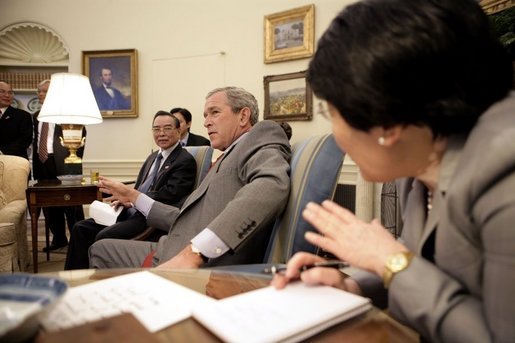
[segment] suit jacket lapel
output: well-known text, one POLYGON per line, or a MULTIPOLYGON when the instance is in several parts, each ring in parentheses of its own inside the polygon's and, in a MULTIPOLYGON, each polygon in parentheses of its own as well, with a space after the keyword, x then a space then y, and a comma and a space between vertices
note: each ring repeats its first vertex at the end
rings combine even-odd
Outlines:
POLYGON ((141 179, 137 184, 136 182, 135 188, 137 188, 145 181, 147 177, 151 167, 158 153, 158 151, 155 152, 151 154, 151 155, 147 160, 143 167, 144 168, 143 171, 141 179))
POLYGON ((237 144, 235 144, 223 153, 223 155, 211 168, 201 183, 196 190, 195 189, 187 199, 181 208, 181 213, 187 209, 190 205, 194 203, 203 196, 208 189, 211 182, 214 176, 218 171, 222 163, 234 149, 237 144))
POLYGON ((162 166, 158 171, 156 180, 155 185, 159 185, 160 184, 160 180, 163 175, 166 174, 167 170, 171 167, 172 163, 176 160, 180 153, 182 149, 182 147, 179 143, 166 159, 162 166))

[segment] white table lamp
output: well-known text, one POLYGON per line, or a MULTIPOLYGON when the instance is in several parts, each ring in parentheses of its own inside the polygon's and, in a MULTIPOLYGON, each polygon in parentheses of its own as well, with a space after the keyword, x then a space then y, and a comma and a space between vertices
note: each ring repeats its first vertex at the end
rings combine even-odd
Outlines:
POLYGON ((82 159, 76 155, 77 150, 84 145, 85 138, 82 138, 82 130, 84 125, 97 124, 102 122, 102 117, 93 93, 89 79, 84 75, 72 73, 56 73, 51 76, 51 82, 46 97, 39 114, 38 121, 59 124, 60 124, 63 131, 63 137, 61 137, 61 144, 69 150, 70 154, 65 160, 65 173, 74 175, 78 174, 82 174, 82 159))

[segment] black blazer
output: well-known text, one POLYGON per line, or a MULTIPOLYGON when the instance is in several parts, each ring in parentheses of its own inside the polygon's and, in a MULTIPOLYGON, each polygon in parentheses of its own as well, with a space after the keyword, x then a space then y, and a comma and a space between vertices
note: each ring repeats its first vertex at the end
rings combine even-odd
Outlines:
MULTIPOLYGON (((197 168, 195 159, 179 144, 177 146, 168 157, 163 164, 158 173, 156 182, 146 194, 155 200, 163 203, 177 207, 181 206, 187 196, 192 192, 196 176, 196 170, 197 168)), ((138 188, 149 172, 153 162, 159 152, 157 151, 147 157, 137 177, 135 188, 138 188)))
POLYGON ((132 107, 130 103, 117 88, 111 87, 114 94, 113 99, 102 85, 95 89, 94 93, 98 106, 101 111, 112 110, 128 110, 132 107))
POLYGON ((202 146, 206 145, 209 146, 211 145, 209 140, 202 136, 194 134, 190 132, 189 131, 189 135, 186 146, 202 146))
POLYGON ((28 159, 27 150, 31 143, 33 135, 31 115, 26 111, 9 106, 0 119, 0 150, 3 154, 19 156, 28 159))
MULTIPOLYGON (((64 159, 69 156, 69 151, 61 145, 60 141, 60 137, 63 135, 61 126, 56 124, 53 137, 53 150, 55 166, 56 171, 57 175, 56 176, 65 174, 64 167, 64 159)), ((33 174, 35 180, 39 180, 44 174, 42 173, 43 165, 40 160, 38 152, 39 148, 38 142, 39 122, 37 118, 39 114, 39 110, 38 112, 34 113, 34 124, 33 155, 33 174)), ((84 146, 77 150, 77 156, 82 158, 84 153, 84 146)), ((87 132, 84 126, 82 132, 82 137, 86 137, 87 132)))

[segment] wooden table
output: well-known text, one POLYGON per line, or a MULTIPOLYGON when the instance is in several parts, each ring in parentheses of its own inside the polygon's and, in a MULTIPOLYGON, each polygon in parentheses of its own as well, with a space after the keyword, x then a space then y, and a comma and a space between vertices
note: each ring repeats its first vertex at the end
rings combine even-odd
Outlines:
MULTIPOLYGON (((34 273, 38 273, 38 253, 37 249, 38 225, 38 209, 45 207, 73 206, 78 205, 88 204, 95 200, 102 201, 102 194, 98 189, 96 185, 89 184, 79 185, 63 185, 57 180, 50 180, 46 181, 41 181, 27 188, 26 192, 26 196, 31 219, 32 250, 33 258, 33 269, 34 273)), ((49 229, 48 224, 45 220, 46 247, 49 245, 49 229)), ((49 251, 47 251, 47 261, 49 258, 49 251)))
MULTIPOLYGON (((367 313, 336 325, 308 339, 309 342, 419 342, 419 337, 415 332, 395 321, 384 312, 375 307, 367 313)), ((265 275, 240 273, 206 269, 192 270, 170 270, 150 269, 151 272, 201 293, 217 299, 221 299, 237 294, 264 287, 268 285, 271 278, 265 275)), ((193 319, 190 318, 152 334, 160 342, 220 342, 220 340, 209 331, 193 319)), ((75 270, 44 274, 63 278, 71 287, 123 274, 138 271, 138 269, 114 269, 110 270, 75 270)), ((49 333, 41 332, 36 342, 53 342, 60 341, 57 333, 49 333)))

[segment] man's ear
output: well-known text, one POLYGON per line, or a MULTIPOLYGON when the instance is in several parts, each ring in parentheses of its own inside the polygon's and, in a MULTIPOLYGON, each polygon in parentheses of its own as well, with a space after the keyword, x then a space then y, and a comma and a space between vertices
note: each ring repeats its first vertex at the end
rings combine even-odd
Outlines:
POLYGON ((245 127, 250 121, 251 113, 250 108, 246 107, 245 107, 240 110, 240 126, 245 127))

